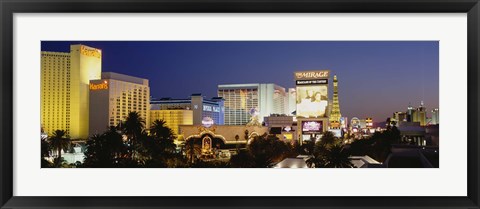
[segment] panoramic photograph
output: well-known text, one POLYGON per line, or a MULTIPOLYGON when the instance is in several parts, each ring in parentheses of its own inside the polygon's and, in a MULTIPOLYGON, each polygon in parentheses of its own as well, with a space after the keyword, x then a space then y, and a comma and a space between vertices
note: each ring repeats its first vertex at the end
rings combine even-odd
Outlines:
POLYGON ((47 168, 387 168, 439 168, 439 41, 95 41, 41 41, 40 90, 41 168, 47 168))

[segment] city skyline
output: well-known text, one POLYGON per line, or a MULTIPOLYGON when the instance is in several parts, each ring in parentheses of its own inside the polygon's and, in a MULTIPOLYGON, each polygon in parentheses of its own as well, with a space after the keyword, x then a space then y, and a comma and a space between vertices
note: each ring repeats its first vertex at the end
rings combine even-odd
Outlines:
POLYGON ((286 88, 294 88, 293 72, 300 70, 317 70, 328 69, 338 76, 339 99, 342 115, 349 117, 373 117, 375 122, 382 121, 397 111, 405 111, 409 103, 415 107, 420 106, 420 101, 424 101, 428 113, 434 108, 438 108, 439 98, 438 41, 363 42, 279 41, 221 41, 154 41, 150 42, 114 41, 42 41, 42 51, 59 51, 68 52, 70 45, 80 43, 102 50, 102 67, 104 72, 114 72, 127 74, 148 79, 150 83, 152 97, 188 98, 192 93, 201 93, 208 98, 217 96, 218 84, 274 83, 286 88))

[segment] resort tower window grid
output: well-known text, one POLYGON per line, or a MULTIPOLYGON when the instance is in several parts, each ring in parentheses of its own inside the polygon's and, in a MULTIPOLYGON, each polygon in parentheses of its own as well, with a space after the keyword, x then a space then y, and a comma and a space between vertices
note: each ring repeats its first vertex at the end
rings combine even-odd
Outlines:
POLYGON ((192 110, 182 109, 169 109, 165 110, 151 110, 150 113, 150 123, 149 127, 151 128, 155 120, 162 120, 164 121, 166 126, 170 128, 175 135, 179 134, 179 125, 193 125, 193 112, 192 110))
POLYGON ((41 55, 41 127, 44 132, 51 136, 55 130, 64 130, 68 137, 70 133, 70 117, 69 113, 70 107, 70 53, 54 52, 42 52, 41 55))
POLYGON ((109 126, 120 126, 125 121, 130 112, 137 112, 140 118, 144 119, 144 128, 149 129, 150 111, 150 90, 148 84, 148 80, 127 75, 110 72, 103 72, 100 80, 91 80, 90 85, 90 114, 92 117, 90 120, 90 131, 89 135, 102 133, 107 130, 109 126))
POLYGON ((249 114, 250 110, 254 108, 258 108, 259 103, 258 98, 258 89, 251 88, 249 89, 219 89, 218 94, 219 97, 223 97, 225 100, 225 125, 242 125, 247 124, 250 120, 251 115, 249 114))
POLYGON ((125 120, 129 113, 134 111, 139 113, 140 117, 144 119, 146 123, 145 125, 146 129, 149 123, 147 123, 148 115, 149 108, 147 107, 149 103, 148 99, 149 97, 149 88, 142 85, 133 84, 128 82, 121 81, 115 80, 110 80, 109 84, 110 92, 110 102, 109 104, 110 108, 109 126, 116 126, 120 123, 125 120))

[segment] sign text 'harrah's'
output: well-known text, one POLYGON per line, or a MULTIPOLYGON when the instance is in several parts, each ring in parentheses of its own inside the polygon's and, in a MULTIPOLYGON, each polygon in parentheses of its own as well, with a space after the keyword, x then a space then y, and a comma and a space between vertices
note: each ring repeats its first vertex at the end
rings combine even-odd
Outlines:
POLYGON ((108 89, 108 83, 109 82, 105 81, 104 82, 97 84, 90 83, 89 88, 90 86, 90 90, 101 90, 108 89))

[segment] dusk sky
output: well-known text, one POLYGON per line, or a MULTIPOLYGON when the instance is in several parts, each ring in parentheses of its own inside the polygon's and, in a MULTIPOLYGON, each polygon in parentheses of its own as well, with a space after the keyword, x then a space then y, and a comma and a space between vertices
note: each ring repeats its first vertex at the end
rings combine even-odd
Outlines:
MULTIPOLYGON (((405 111, 410 102, 416 108, 423 99, 428 111, 439 106, 439 46, 437 41, 326 41, 150 41, 42 41, 41 46, 42 51, 51 51, 68 52, 70 44, 82 44, 102 50, 102 72, 115 72, 149 79, 152 97, 188 98, 192 93, 201 93, 208 98, 216 96, 218 84, 265 83, 274 83, 286 88, 292 88, 295 84, 293 76, 294 71, 328 69, 338 77, 340 109, 343 117, 373 117, 374 122, 384 121, 396 111, 405 111)), ((331 95, 333 88, 331 83, 329 89, 331 95)))

